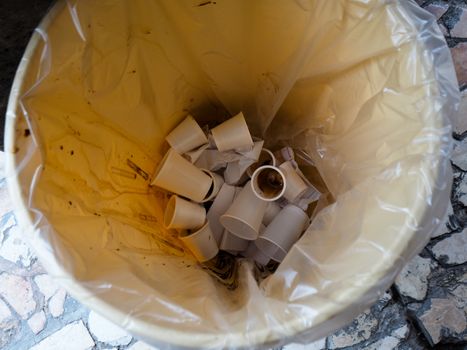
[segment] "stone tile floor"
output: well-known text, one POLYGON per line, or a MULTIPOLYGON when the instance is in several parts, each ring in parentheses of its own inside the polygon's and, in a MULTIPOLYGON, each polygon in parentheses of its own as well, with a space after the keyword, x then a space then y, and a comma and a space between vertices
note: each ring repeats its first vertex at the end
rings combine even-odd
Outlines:
MULTIPOLYGON (((288 345, 283 350, 362 349, 401 349, 405 350, 434 348, 441 349, 467 349, 467 115, 467 0, 440 1, 436 0, 417 0, 420 5, 435 15, 451 49, 463 98, 460 110, 465 120, 454 132, 456 145, 452 159, 454 178, 451 204, 443 225, 420 254, 409 263, 397 278, 394 284, 375 305, 361 314, 349 325, 324 339, 308 345, 288 345)), ((21 236, 7 191, 3 171, 4 154, 0 152, 0 349, 9 350, 17 349, 50 350, 118 349, 147 350, 152 348, 131 336, 94 312, 89 310, 68 295, 50 279, 21 236)))

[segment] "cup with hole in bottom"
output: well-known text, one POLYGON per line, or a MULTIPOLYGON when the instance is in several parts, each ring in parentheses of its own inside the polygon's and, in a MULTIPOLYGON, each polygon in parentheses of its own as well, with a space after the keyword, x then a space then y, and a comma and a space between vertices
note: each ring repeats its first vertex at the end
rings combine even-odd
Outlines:
POLYGON ((218 246, 215 240, 209 225, 209 222, 206 222, 204 226, 197 230, 182 230, 179 234, 179 238, 184 244, 191 252, 199 262, 204 262, 209 260, 215 257, 219 251, 218 246))
POLYGON ((166 140, 172 148, 181 154, 191 151, 200 146, 207 143, 208 140, 205 134, 201 128, 191 115, 188 115, 185 119, 166 136, 166 140))
POLYGON ((244 117, 242 111, 240 113, 212 129, 211 133, 218 150, 222 152, 235 149, 241 149, 251 147, 253 147, 253 141, 244 117))
POLYGON ((253 191, 249 181, 236 197, 224 215, 220 216, 220 221, 226 230, 242 239, 249 240, 255 240, 258 236, 263 217, 267 206, 267 202, 257 197, 253 192, 253 191))
POLYGON ((213 183, 212 177, 199 169, 179 154, 172 148, 170 148, 160 163, 156 170, 155 175, 151 184, 190 199, 196 202, 200 202, 205 199, 213 183))
POLYGON ((305 182, 296 171, 290 161, 285 161, 287 162, 282 163, 279 167, 285 175, 287 183, 287 187, 284 193, 284 196, 288 201, 293 202, 298 199, 301 195, 305 193, 308 188, 307 184, 305 182))
POLYGON ((204 225, 206 218, 206 209, 201 205, 184 199, 176 195, 172 195, 168 202, 164 215, 164 227, 171 229, 197 229, 204 225))
POLYGON ((251 186, 253 191, 256 196, 262 200, 267 201, 273 201, 277 200, 283 196, 285 192, 287 187, 286 176, 282 170, 274 166, 266 165, 256 169, 251 178, 251 186))
POLYGON ((297 241, 309 222, 309 218, 305 212, 297 206, 289 204, 282 209, 279 213, 266 228, 255 242, 256 246, 264 253, 274 260, 280 262, 282 261, 293 244, 297 241))

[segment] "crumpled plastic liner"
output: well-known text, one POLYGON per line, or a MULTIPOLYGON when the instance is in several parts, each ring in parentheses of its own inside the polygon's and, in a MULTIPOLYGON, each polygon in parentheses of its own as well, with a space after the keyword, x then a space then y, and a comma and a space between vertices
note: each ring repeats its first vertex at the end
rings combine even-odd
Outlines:
POLYGON ((445 214, 452 180, 449 159, 452 144, 451 132, 459 97, 450 53, 433 17, 411 1, 371 0, 330 1, 326 0, 267 1, 229 0, 203 1, 112 0, 102 1, 60 1, 35 32, 17 74, 8 111, 6 142, 11 192, 30 241, 45 268, 79 300, 136 335, 162 348, 265 348, 291 342, 311 342, 344 325, 382 294, 405 263, 423 247, 445 214), (275 149, 284 145, 303 150, 315 164, 334 202, 323 208, 274 274, 258 284, 247 261, 240 264, 238 288, 229 291, 199 266, 183 248, 174 232, 164 230, 160 223, 168 195, 148 187, 157 165, 167 148, 163 137, 190 112, 201 125, 213 126, 242 110, 253 134, 264 139, 266 148, 275 149))

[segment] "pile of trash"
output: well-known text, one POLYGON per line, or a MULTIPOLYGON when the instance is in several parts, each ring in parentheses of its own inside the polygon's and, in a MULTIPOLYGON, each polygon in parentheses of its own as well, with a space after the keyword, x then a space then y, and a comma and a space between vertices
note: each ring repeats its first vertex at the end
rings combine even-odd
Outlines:
POLYGON ((265 266, 271 261, 280 263, 310 223, 310 204, 319 200, 321 194, 303 174, 294 158, 294 151, 289 147, 284 147, 274 152, 263 147, 264 141, 251 135, 242 112, 210 130, 201 128, 192 116, 188 116, 165 138, 170 147, 158 167, 152 181, 152 185, 171 193, 164 215, 164 226, 168 229, 175 229, 178 233, 178 237, 199 262, 206 264, 218 256, 220 251, 228 252, 232 256, 251 259, 261 266, 265 266))

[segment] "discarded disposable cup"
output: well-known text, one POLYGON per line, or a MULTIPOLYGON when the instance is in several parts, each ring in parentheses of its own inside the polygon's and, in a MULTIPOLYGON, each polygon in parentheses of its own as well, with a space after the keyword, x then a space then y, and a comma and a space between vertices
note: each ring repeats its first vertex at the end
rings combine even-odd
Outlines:
POLYGON ((205 198, 201 201, 202 203, 210 201, 214 199, 218 193, 220 189, 224 183, 224 181, 223 177, 213 172, 206 169, 201 169, 204 173, 208 175, 212 180, 212 184, 205 198))
POLYGON ((253 146, 253 141, 244 117, 242 111, 235 116, 222 123, 211 130, 211 133, 217 148, 221 152, 230 150, 235 149, 251 147, 253 146))
POLYGON ((307 184, 304 181, 300 176, 295 170, 291 162, 287 161, 283 163, 279 166, 285 175, 287 183, 287 188, 285 189, 284 196, 288 201, 293 202, 301 196, 308 188, 307 184))
POLYGON ((263 219, 262 223, 267 226, 277 215, 281 210, 281 208, 277 202, 269 202, 264 216, 263 219))
POLYGON ((276 261, 281 262, 284 258, 291 247, 299 238, 309 220, 307 214, 301 209, 296 206, 290 204, 285 206, 266 228, 259 238, 255 242, 256 246, 264 253, 276 261))
POLYGON ((237 237, 237 236, 230 233, 226 230, 225 230, 222 237, 221 243, 219 247, 219 249, 227 251, 231 251, 240 252, 245 250, 248 246, 250 241, 237 237))
POLYGON ((201 128, 191 115, 188 115, 181 123, 166 136, 166 140, 172 148, 176 150, 179 154, 183 154, 209 142, 205 134, 201 128))
POLYGON ((251 242, 244 253, 244 256, 253 260, 261 265, 267 265, 267 263, 271 260, 269 256, 265 254, 256 246, 255 242, 251 242))
POLYGON ((164 189, 195 201, 200 202, 204 200, 213 182, 211 177, 185 159, 172 148, 170 148, 160 163, 156 171, 152 184, 153 185, 164 189))
POLYGON ((167 205, 164 216, 164 224, 166 228, 173 229, 196 229, 202 227, 206 220, 206 210, 202 205, 188 201, 175 195, 172 195, 167 205))
POLYGON ((256 169, 252 176, 251 181, 252 190, 257 197, 262 200, 267 201, 274 201, 278 199, 283 196, 285 192, 288 185, 286 181, 286 176, 282 170, 276 167, 268 165, 266 165, 256 169))
POLYGON ((218 244, 220 244, 223 233, 225 229, 219 220, 221 216, 225 213, 232 203, 235 197, 236 187, 228 185, 224 183, 219 191, 207 213, 207 219, 210 223, 211 229, 214 236, 218 244))
POLYGON ((217 255, 219 249, 217 244, 210 229, 209 222, 206 222, 203 227, 194 232, 186 230, 180 232, 179 238, 192 253, 198 261, 202 262, 207 261, 213 258, 217 255))
POLYGON ((261 223, 267 206, 267 202, 260 199, 255 195, 249 181, 240 192, 231 205, 225 214, 220 217, 221 224, 231 233, 243 239, 250 240, 255 240, 258 236, 261 223))
POLYGON ((276 160, 274 154, 269 150, 265 148, 262 148, 260 154, 258 161, 250 166, 247 170, 247 175, 251 178, 255 170, 260 167, 266 165, 276 166, 276 160))

